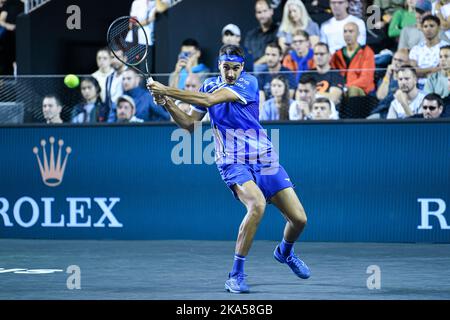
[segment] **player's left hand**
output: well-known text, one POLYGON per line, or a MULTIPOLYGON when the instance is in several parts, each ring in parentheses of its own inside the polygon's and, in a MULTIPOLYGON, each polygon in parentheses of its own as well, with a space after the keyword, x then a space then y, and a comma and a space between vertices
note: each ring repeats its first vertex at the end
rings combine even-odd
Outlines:
POLYGON ((166 93, 167 87, 160 83, 156 81, 147 81, 147 86, 148 90, 150 90, 154 96, 159 95, 165 95, 166 93))

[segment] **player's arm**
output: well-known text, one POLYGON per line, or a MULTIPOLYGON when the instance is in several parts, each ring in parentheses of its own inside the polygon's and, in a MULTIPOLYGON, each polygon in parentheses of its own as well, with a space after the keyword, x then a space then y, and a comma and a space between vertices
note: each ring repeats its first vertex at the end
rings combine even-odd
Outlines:
POLYGON ((175 88, 165 86, 158 82, 154 81, 154 82, 147 84, 148 89, 155 95, 161 95, 170 97, 190 104, 208 108, 214 105, 225 102, 235 102, 241 99, 232 91, 224 88, 218 90, 213 93, 193 92, 182 90, 175 88))
POLYGON ((194 129, 195 122, 201 121, 205 114, 192 109, 190 114, 186 113, 179 108, 171 98, 167 97, 159 96, 155 96, 155 100, 158 105, 163 105, 170 114, 175 122, 180 127, 189 131, 193 131, 194 129))

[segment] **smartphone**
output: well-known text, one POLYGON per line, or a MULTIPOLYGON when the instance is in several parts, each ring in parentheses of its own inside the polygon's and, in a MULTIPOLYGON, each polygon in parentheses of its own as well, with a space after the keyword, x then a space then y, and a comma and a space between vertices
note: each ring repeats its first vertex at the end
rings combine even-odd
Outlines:
POLYGON ((190 57, 191 53, 189 52, 184 52, 184 51, 180 53, 178 59, 188 59, 190 57))

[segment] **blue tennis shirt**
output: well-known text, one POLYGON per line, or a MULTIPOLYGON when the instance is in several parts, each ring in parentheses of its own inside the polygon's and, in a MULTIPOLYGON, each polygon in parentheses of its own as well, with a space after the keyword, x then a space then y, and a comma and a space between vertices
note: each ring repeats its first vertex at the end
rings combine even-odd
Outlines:
POLYGON ((192 106, 194 110, 203 113, 209 112, 212 128, 214 132, 215 152, 216 164, 247 163, 254 164, 268 162, 273 163, 276 156, 275 152, 272 152, 273 146, 265 131, 259 122, 259 95, 258 82, 255 77, 243 71, 240 76, 234 84, 228 84, 223 80, 221 76, 206 79, 198 92, 212 93, 218 90, 223 89, 229 90, 238 97, 239 101, 220 103, 209 108, 208 109, 200 106, 192 106))

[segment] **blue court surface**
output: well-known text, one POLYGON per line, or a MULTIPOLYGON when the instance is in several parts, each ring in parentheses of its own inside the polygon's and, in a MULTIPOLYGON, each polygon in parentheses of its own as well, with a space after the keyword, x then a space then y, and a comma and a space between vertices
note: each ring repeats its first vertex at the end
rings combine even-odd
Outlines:
POLYGON ((298 243, 295 250, 311 268, 312 274, 309 280, 298 279, 288 267, 275 261, 272 254, 277 242, 256 240, 247 259, 245 272, 249 275, 247 280, 251 290, 251 294, 237 295, 225 292, 224 283, 232 265, 234 242, 204 241, 106 241, 4 240, 0 241, 0 299, 7 300, 74 299, 177 300, 373 300, 450 299, 450 244, 314 243, 298 243))

